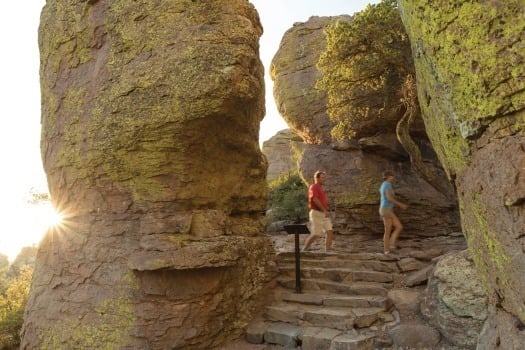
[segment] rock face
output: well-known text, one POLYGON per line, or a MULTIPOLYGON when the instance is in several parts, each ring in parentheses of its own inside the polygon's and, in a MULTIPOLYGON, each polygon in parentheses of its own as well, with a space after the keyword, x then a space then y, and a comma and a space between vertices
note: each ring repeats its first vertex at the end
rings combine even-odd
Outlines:
POLYGON ((525 323, 525 274, 525 254, 523 250, 523 229, 525 225, 525 81, 525 56, 523 32, 525 27, 525 4, 518 0, 499 2, 460 2, 443 6, 433 1, 406 1, 401 2, 402 15, 412 42, 417 72, 418 94, 429 136, 446 171, 456 186, 460 204, 463 230, 475 263, 492 297, 491 304, 499 306, 525 323))
POLYGON ((488 299, 481 280, 468 251, 457 253, 452 253, 440 259, 435 268, 427 286, 426 293, 421 306, 421 310, 430 323, 438 329, 443 336, 454 344, 463 348, 474 349, 477 343, 478 336, 488 315, 488 299))
MULTIPOLYGON (((341 233, 358 232, 383 233, 383 226, 378 214, 379 196, 378 189, 382 181, 382 171, 389 169, 396 171, 398 183, 394 186, 400 198, 410 205, 411 209, 399 213, 406 227, 405 234, 432 236, 458 231, 459 225, 459 217, 455 201, 451 199, 453 190, 451 185, 449 192, 444 194, 437 191, 412 170, 407 154, 397 140, 394 129, 386 130, 379 119, 375 128, 377 134, 369 137, 341 142, 332 139, 330 133, 332 125, 326 112, 327 95, 315 88, 315 83, 321 73, 316 68, 316 64, 326 45, 323 30, 326 26, 339 20, 351 21, 349 15, 339 17, 312 17, 305 23, 297 23, 285 33, 272 64, 272 75, 275 81, 274 93, 281 114, 293 131, 307 143, 299 159, 299 171, 305 182, 312 183, 315 170, 325 170, 328 175, 328 182, 326 186, 335 214, 335 230, 341 233)), ((441 168, 426 136, 417 130, 415 137, 419 145, 427 164, 446 181, 446 176, 441 168)))
POLYGON ((278 51, 272 60, 271 69, 271 75, 274 82, 274 97, 280 114, 294 132, 300 136, 306 142, 312 144, 326 144, 331 142, 330 132, 332 128, 332 124, 326 112, 326 105, 327 97, 326 93, 315 88, 315 84, 321 73, 316 69, 316 64, 326 45, 326 40, 322 29, 338 20, 351 21, 351 16, 339 16, 337 17, 311 17, 306 23, 295 23, 293 27, 287 31, 283 37, 278 51))
POLYGON ((491 308, 488 318, 479 336, 476 350, 509 349, 521 349, 525 343, 525 334, 523 331, 523 324, 515 317, 499 309, 491 308))
MULTIPOLYGON (((379 151, 367 152, 366 148, 347 151, 338 151, 329 146, 307 145, 299 160, 300 172, 307 183, 313 182, 313 174, 318 168, 327 171, 327 181, 325 188, 331 202, 331 207, 334 212, 336 230, 343 233, 356 232, 383 233, 383 225, 378 213, 379 203, 379 194, 378 190, 382 182, 382 172, 387 169, 393 170, 396 174, 396 181, 394 187, 397 197, 411 207, 407 211, 396 210, 405 228, 403 235, 412 235, 431 236, 447 234, 458 230, 458 215, 455 203, 436 190, 426 182, 412 169, 408 160, 396 157, 383 157, 379 151)), ((400 151, 401 145, 393 150, 385 147, 385 152, 391 152, 400 151)))
POLYGON ((262 150, 263 153, 266 157, 268 165, 267 176, 267 180, 271 181, 276 179, 283 174, 288 174, 297 170, 297 162, 295 153, 300 153, 304 146, 304 142, 294 132, 289 129, 285 129, 280 131, 268 140, 263 143, 262 150))
POLYGON ((161 0, 155 2, 48 0, 42 14, 40 32, 42 104, 42 155, 53 202, 66 218, 63 225, 49 231, 41 243, 23 327, 21 349, 178 349, 182 348, 207 349, 237 336, 250 318, 263 286, 271 276, 272 247, 267 239, 259 236, 262 226, 259 219, 266 206, 265 162, 257 144, 259 123, 264 113, 263 68, 258 56, 258 42, 262 29, 256 11, 247 0, 222 0, 206 2, 161 0))

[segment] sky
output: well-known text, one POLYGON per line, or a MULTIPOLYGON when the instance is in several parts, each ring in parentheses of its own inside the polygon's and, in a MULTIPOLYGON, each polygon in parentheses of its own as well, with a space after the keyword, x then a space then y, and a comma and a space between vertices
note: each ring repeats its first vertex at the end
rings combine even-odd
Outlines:
MULTIPOLYGON (((38 28, 41 9, 45 4, 45 0, 31 0, 30 2, 22 1, 0 1, 0 42, 2 46, 2 53, 0 57, 0 108, 4 125, 0 129, 0 221, 2 225, 0 231, 0 253, 8 255, 10 262, 14 259, 22 247, 37 244, 46 230, 49 208, 27 204, 32 188, 37 192, 47 192, 47 186, 40 156, 40 101, 39 78, 38 28)), ((310 16, 330 16, 355 13, 364 9, 368 3, 377 3, 379 0, 249 0, 258 10, 264 30, 260 43, 260 54, 265 70, 266 96, 266 115, 261 124, 260 144, 287 126, 277 111, 272 94, 273 84, 269 75, 270 63, 279 46, 283 34, 296 22, 306 22, 310 16)))

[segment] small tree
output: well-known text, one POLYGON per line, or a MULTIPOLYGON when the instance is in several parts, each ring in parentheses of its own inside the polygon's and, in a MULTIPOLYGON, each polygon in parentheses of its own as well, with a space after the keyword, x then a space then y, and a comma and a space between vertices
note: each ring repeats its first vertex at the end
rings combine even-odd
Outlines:
POLYGON ((9 280, 7 289, 0 294, 0 349, 6 350, 17 349, 20 343, 20 333, 23 322, 23 316, 29 292, 33 270, 33 268, 25 264, 20 270, 19 274, 13 279, 9 280))
POLYGON ((409 154, 413 169, 437 190, 445 195, 450 195, 448 184, 440 179, 424 161, 417 145, 412 139, 410 132, 416 120, 421 120, 415 80, 415 71, 409 39, 400 16, 396 0, 384 0, 376 5, 370 5, 363 11, 354 15, 352 22, 338 22, 325 31, 327 43, 326 51, 320 56, 318 67, 323 74, 322 78, 318 81, 317 87, 326 90, 328 95, 327 113, 335 125, 332 134, 335 138, 361 137, 375 134, 383 128, 387 130, 395 131, 399 142, 409 154))
POLYGON ((307 201, 308 197, 307 193, 308 189, 297 172, 292 172, 292 173, 282 176, 270 183, 269 204, 273 217, 279 220, 287 220, 300 222, 308 219, 308 212, 307 201))
POLYGON ((324 74, 316 86, 328 92, 328 114, 336 125, 332 132, 333 136, 340 139, 351 137, 368 136, 377 132, 376 125, 382 124, 394 130, 396 123, 403 114, 400 101, 402 97, 401 87, 407 76, 415 74, 409 39, 402 22, 395 0, 384 0, 376 5, 369 5, 364 11, 355 14, 351 22, 340 21, 326 29, 325 33, 327 42, 326 50, 320 57, 317 67, 324 74))

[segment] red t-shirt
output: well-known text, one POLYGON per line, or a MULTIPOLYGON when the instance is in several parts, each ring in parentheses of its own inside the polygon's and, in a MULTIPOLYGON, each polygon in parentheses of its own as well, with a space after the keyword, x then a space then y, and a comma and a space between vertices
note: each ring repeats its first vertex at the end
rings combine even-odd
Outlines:
POLYGON ((318 198, 325 208, 328 209, 328 200, 323 189, 321 185, 317 184, 313 184, 309 187, 308 200, 308 205, 310 209, 314 209, 318 210, 323 211, 323 208, 318 208, 316 204, 314 203, 313 198, 318 198))

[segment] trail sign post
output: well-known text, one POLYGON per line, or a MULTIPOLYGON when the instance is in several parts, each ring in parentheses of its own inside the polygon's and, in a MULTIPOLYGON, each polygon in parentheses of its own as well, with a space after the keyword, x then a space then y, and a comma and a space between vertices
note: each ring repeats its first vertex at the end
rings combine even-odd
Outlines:
POLYGON ((301 293, 301 286, 300 277, 301 273, 300 268, 300 251, 299 234, 308 234, 310 233, 306 225, 307 224, 293 224, 289 225, 285 225, 284 228, 287 234, 295 234, 295 274, 296 280, 295 289, 296 293, 301 293))

